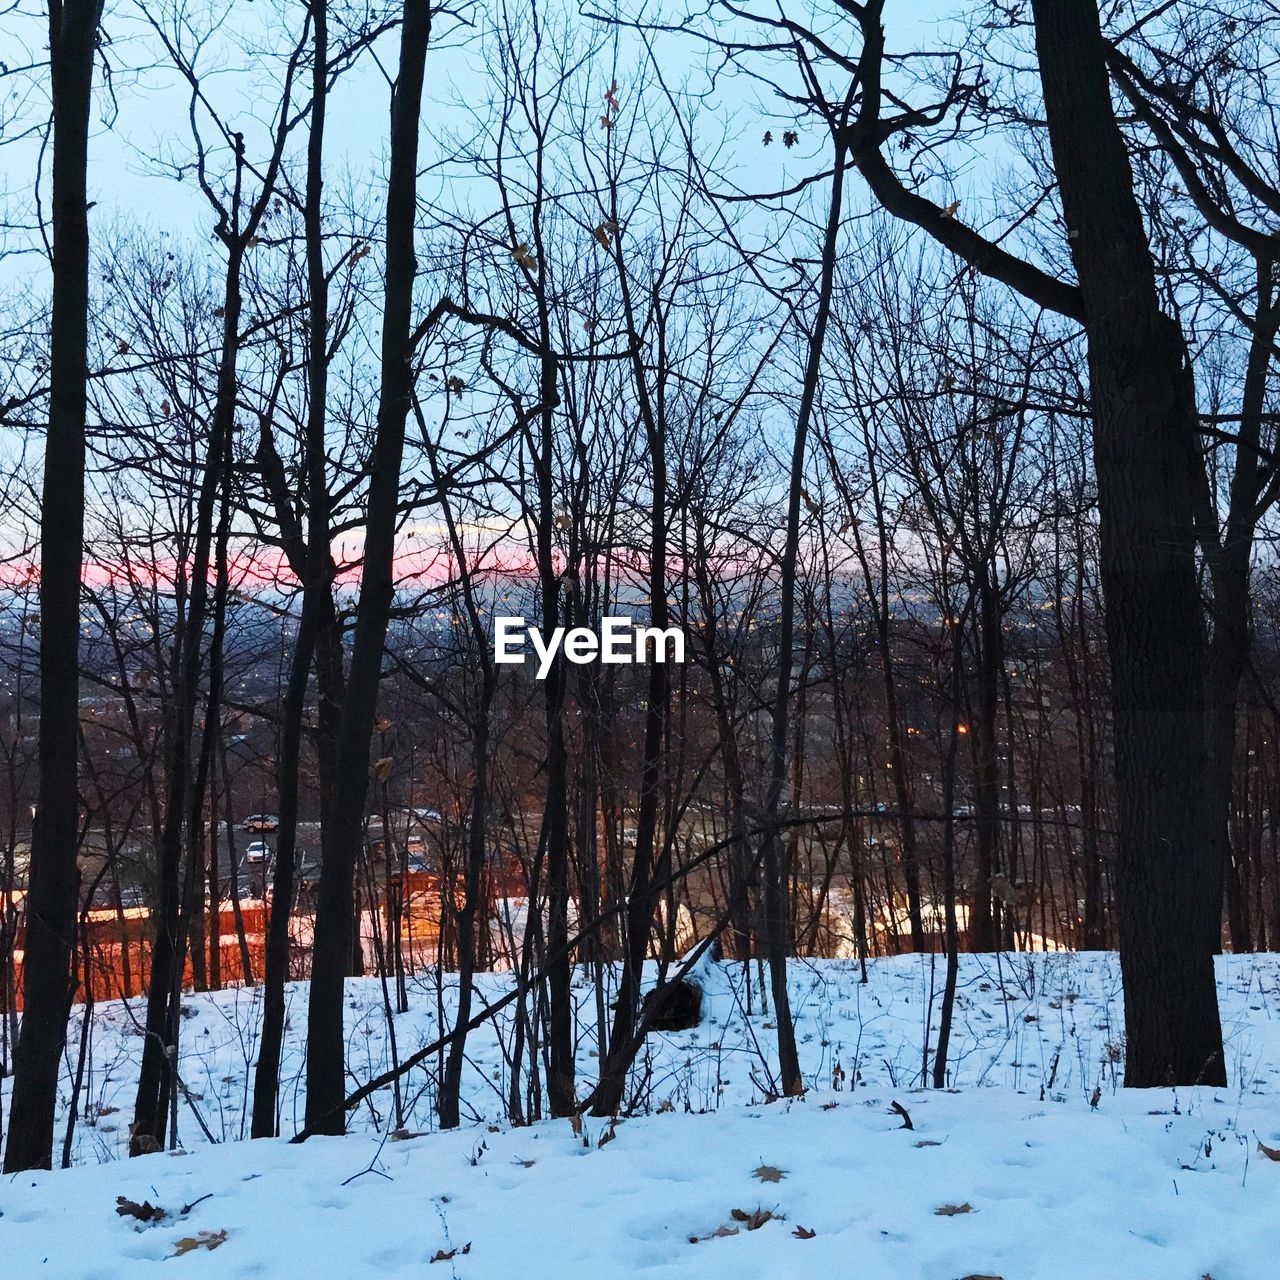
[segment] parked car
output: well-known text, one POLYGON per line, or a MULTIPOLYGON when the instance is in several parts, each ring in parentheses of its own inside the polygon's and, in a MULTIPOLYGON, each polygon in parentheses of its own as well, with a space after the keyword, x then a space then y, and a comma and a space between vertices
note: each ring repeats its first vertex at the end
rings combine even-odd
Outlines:
POLYGON ((248 816, 242 824, 242 829, 251 832, 273 832, 278 830, 279 820, 276 815, 268 814, 254 814, 248 816))
POLYGON ((265 864, 270 861, 272 850, 267 842, 259 840, 251 842, 246 848, 245 859, 248 864, 257 865, 265 864))

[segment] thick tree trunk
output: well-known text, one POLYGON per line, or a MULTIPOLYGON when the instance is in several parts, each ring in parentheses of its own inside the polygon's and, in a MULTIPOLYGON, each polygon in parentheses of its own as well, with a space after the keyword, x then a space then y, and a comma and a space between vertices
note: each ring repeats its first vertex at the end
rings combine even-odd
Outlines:
POLYGON ((83 542, 89 257, 86 180, 93 65, 100 8, 98 0, 55 0, 50 5, 50 56, 53 109, 53 290, 50 361, 50 400, 41 510, 39 787, 26 907, 23 1019, 15 1056, 16 1075, 10 1109, 4 1171, 51 1167, 57 1081, 72 988, 79 876, 77 867, 80 590, 83 542))
POLYGON ((1116 892, 1127 1036, 1126 1083, 1132 1086, 1226 1082, 1212 955, 1201 922, 1213 884, 1207 822, 1203 655, 1193 513, 1198 454, 1193 386, 1181 330, 1159 308, 1151 260, 1123 139, 1113 112, 1095 0, 1034 0, 1036 40, 1052 149, 1086 320, 1100 517, 1101 561, 1114 706, 1118 825, 1116 892))
POLYGON ((405 425, 412 395, 411 326, 415 261, 416 183, 420 112, 432 10, 427 0, 406 0, 391 120, 391 151, 386 226, 386 265, 379 407, 369 486, 362 575, 353 653, 342 706, 333 801, 323 840, 323 855, 315 923, 308 1027, 306 1124, 313 1133, 341 1134, 345 1128, 344 982, 350 962, 354 919, 354 872, 361 843, 371 744, 386 636, 394 594, 394 555, 405 425))

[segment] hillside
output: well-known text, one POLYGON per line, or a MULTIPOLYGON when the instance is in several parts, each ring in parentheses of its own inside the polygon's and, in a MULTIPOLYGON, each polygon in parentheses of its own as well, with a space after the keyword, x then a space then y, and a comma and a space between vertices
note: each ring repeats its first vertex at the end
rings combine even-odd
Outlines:
MULTIPOLYGON (((193 1099, 179 1116, 183 1151, 120 1161, 131 1094, 128 1012, 99 1008, 93 1086, 96 1122, 78 1127, 75 1169, 13 1177, 0 1189, 0 1251, 16 1273, 82 1280, 126 1280, 160 1266, 194 1276, 332 1277, 453 1275, 459 1277, 626 1276, 783 1277, 852 1273, 870 1280, 953 1280, 976 1276, 1042 1280, 1251 1280, 1274 1275, 1272 1232, 1280 1211, 1280 1166, 1260 1146, 1280 1148, 1280 1034, 1272 1017, 1280 987, 1280 956, 1222 957, 1219 971, 1231 1088, 1131 1092, 1118 1087, 1123 1048, 1118 968, 1111 955, 963 957, 953 1089, 919 1089, 920 1044, 931 974, 927 956, 873 962, 864 986, 854 965, 832 962, 794 965, 794 995, 810 1092, 803 1100, 768 1102, 768 1014, 746 1011, 741 966, 707 966, 705 1019, 692 1031, 653 1038, 635 1081, 646 1114, 622 1120, 544 1121, 517 1128, 497 1124, 503 1075, 498 1037, 477 1035, 465 1096, 480 1122, 450 1134, 431 1133, 426 1073, 408 1077, 403 1130, 393 1133, 391 1094, 353 1115, 349 1137, 305 1142, 235 1142, 244 1105, 243 992, 190 998, 182 1072, 193 1099), (117 1214, 117 1196, 165 1211, 154 1223, 117 1214)), ((379 984, 351 983, 349 1039, 374 1069, 386 1055, 379 984)), ((432 1033, 434 997, 425 978, 396 1026, 401 1054, 432 1033)), ((295 1054, 303 1000, 295 989, 291 1025, 295 1054)), ((584 1044, 580 1065, 589 1076, 592 1050, 584 1044)))

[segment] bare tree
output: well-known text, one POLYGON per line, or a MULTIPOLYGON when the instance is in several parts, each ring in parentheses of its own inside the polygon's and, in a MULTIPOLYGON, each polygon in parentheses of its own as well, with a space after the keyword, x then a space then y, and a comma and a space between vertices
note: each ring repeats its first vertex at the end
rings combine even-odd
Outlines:
POLYGON ((93 69, 101 9, 100 0, 54 0, 49 7, 49 41, 53 115, 52 251, 53 295, 49 365, 50 396, 41 510, 39 795, 33 835, 24 971, 24 1019, 15 1055, 16 1072, 5 1155, 6 1172, 50 1166, 59 1065, 75 978, 71 969, 79 891, 77 856, 79 816, 78 773, 80 594, 83 537, 90 251, 86 183, 93 69))

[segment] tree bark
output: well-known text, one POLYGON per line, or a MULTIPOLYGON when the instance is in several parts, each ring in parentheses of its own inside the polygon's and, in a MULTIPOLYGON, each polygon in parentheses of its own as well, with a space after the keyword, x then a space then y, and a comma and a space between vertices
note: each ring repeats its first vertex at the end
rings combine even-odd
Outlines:
MULTIPOLYGON (((290 943, 289 926, 296 890, 297 836, 302 725, 317 636, 332 610, 329 503, 325 440, 328 374, 328 281, 325 266, 322 214, 324 137, 328 86, 328 9, 326 0, 312 0, 310 7, 313 27, 312 100, 303 213, 308 287, 308 407, 305 444, 307 541, 301 552, 303 604, 283 707, 278 781, 278 829, 276 858, 265 951, 263 1026, 255 1072, 252 1137, 274 1137, 285 1014, 284 988, 289 976, 290 943)), ((321 796, 327 796, 332 782, 332 738, 323 722, 319 731, 327 740, 321 748, 321 796)), ((322 813, 329 807, 322 798, 322 813)))
POLYGON ((89 253, 86 178, 93 67, 100 10, 99 0, 52 0, 49 9, 50 62, 53 109, 53 165, 52 186, 53 286, 50 361, 50 400, 41 510, 39 793, 34 825, 27 901, 22 1031, 15 1052, 16 1077, 10 1107, 5 1172, 51 1167, 58 1074, 74 980, 72 972, 79 880, 77 865, 80 594, 83 548, 89 253))
POLYGON ((314 935, 308 1030, 306 1124, 314 1133, 344 1133, 344 982, 350 962, 354 917, 353 880, 361 841, 370 762, 370 749, 387 631, 394 594, 394 555, 405 425, 412 395, 411 328, 415 258, 416 186, 420 112, 432 13, 428 0, 405 0, 398 71, 392 104, 390 166, 386 223, 386 263, 379 405, 368 495, 363 564, 354 645, 339 729, 333 802, 324 838, 314 935))
POLYGON ((1051 146, 1085 315, 1100 515, 1101 563, 1114 706, 1118 823, 1116 896, 1127 1035, 1126 1084, 1139 1087, 1226 1082, 1212 955, 1200 923, 1214 882, 1206 843, 1207 817, 1203 655, 1193 513, 1198 456, 1193 382, 1180 327, 1161 311, 1125 145, 1112 108, 1097 7, 1093 0, 1033 0, 1036 40, 1051 146))

